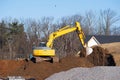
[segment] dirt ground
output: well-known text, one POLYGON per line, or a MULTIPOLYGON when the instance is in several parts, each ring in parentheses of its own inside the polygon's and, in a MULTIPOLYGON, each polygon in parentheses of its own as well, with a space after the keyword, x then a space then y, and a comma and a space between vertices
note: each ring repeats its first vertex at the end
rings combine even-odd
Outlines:
POLYGON ((119 48, 115 46, 120 46, 120 43, 112 43, 114 44, 110 43, 112 44, 108 44, 100 45, 104 48, 99 47, 93 48, 94 50, 93 54, 92 54, 85 58, 83 57, 68 56, 64 58, 61 59, 60 63, 56 63, 44 62, 46 61, 39 63, 34 63, 30 61, 28 61, 28 62, 24 60, 20 61, 10 60, 0 60, 0 78, 10 76, 22 76, 26 78, 35 78, 37 80, 43 80, 53 74, 61 71, 65 71, 75 67, 87 67, 100 66, 104 65, 105 66, 112 66, 110 65, 114 66, 116 64, 118 66, 120 66, 119 61, 120 63, 120 54, 118 50, 119 50, 119 48), (114 61, 116 62, 112 61, 112 63, 111 64, 111 60, 116 60, 114 61), (107 55, 104 55, 105 54, 107 55))
POLYGON ((62 59, 60 63, 56 63, 44 62, 46 61, 39 63, 34 63, 30 61, 29 62, 23 61, 8 61, 10 60, 6 61, 2 60, 0 61, 0 65, 4 65, 2 66, 0 66, 0 75, 3 77, 5 77, 9 75, 10 76, 23 76, 27 78, 31 78, 32 77, 36 79, 37 80, 43 80, 49 76, 57 72, 63 71, 76 67, 91 67, 94 65, 92 64, 84 58, 75 57, 71 56, 69 56, 67 57, 62 59))

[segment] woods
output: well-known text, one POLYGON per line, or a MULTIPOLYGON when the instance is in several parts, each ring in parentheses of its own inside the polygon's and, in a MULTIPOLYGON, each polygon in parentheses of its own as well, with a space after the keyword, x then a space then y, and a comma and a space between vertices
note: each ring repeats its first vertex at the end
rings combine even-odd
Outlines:
MULTIPOLYGON (((115 35, 120 35, 120 23, 119 25, 120 20, 120 16, 116 14, 113 10, 109 9, 105 10, 101 10, 98 15, 95 12, 91 11, 85 13, 85 15, 77 14, 70 16, 63 17, 59 20, 58 21, 54 21, 54 17, 45 17, 38 19, 40 20, 30 19, 21 19, 23 20, 15 19, 7 20, 5 19, 1 20, 0 25, 0 59, 9 59, 24 58, 28 57, 31 52, 32 54, 32 46, 38 46, 39 42, 43 41, 47 42, 48 38, 50 33, 55 31, 67 25, 71 25, 72 27, 76 21, 80 22, 82 27, 85 34, 86 35, 108 35, 106 36, 115 35)), ((80 49, 81 48, 79 40, 75 32, 68 34, 55 39, 53 48, 56 49, 57 56, 61 57, 60 58, 65 56, 68 55, 77 53, 80 49)))

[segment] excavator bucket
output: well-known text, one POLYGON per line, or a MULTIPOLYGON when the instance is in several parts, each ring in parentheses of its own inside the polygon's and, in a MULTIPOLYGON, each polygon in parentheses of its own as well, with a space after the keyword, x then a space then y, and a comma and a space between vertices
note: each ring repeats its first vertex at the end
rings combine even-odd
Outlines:
POLYGON ((93 49, 89 47, 86 47, 86 56, 90 55, 93 51, 93 49))
POLYGON ((82 49, 82 52, 81 50, 77 52, 78 53, 74 56, 79 57, 79 56, 82 57, 87 57, 89 55, 93 52, 93 49, 89 47, 85 47, 87 48, 82 49))
POLYGON ((93 35, 87 43, 86 52, 86 56, 91 54, 93 51, 92 47, 95 46, 101 45, 100 44, 100 43, 93 35))

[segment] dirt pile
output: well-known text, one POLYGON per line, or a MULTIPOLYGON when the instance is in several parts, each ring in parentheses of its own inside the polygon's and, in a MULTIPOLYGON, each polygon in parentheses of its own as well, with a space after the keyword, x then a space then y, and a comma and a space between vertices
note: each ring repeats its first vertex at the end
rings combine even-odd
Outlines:
POLYGON ((93 53, 88 56, 88 60, 96 66, 104 66, 106 61, 106 57, 105 59, 106 54, 108 54, 108 51, 100 47, 97 46, 93 48, 93 53))
POLYGON ((94 65, 92 64, 85 58, 81 58, 73 56, 69 56, 67 57, 66 57, 62 59, 61 59, 60 63, 52 63, 48 62, 34 63, 30 61, 26 62, 27 61, 14 61, 4 60, 4 62, 2 61, 0 61, 0 76, 4 77, 11 76, 23 76, 27 78, 31 78, 32 77, 36 79, 37 80, 43 80, 53 74, 58 72, 68 70, 75 67, 91 67, 94 65))
MULTIPOLYGON (((92 54, 91 54, 86 57, 88 60, 89 61, 93 64, 95 65, 93 66, 115 66, 115 62, 113 56, 110 54, 109 54, 108 50, 103 48, 99 46, 95 46, 94 48, 93 46, 93 50, 92 54)), ((83 49, 80 54, 82 54, 79 56, 84 57, 85 57, 85 49, 83 49)))
POLYGON ((22 76, 26 78, 35 78, 37 80, 43 80, 53 74, 61 71, 65 71, 71 69, 71 68, 80 67, 90 67, 97 66, 106 65, 110 65, 112 64, 113 66, 113 63, 110 63, 113 59, 112 55, 109 55, 107 51, 107 50, 104 49, 100 47, 94 47, 93 50, 94 50, 92 54, 91 54, 87 57, 86 58, 82 57, 68 56, 64 58, 63 57, 60 61, 60 63, 53 63, 42 61, 44 62, 38 63, 34 63, 30 61, 24 61, 26 60, 21 61, 5 60, 0 60, 0 77, 15 76, 22 76))
POLYGON ((7 76, 11 74, 11 72, 12 72, 19 68, 23 65, 24 65, 25 62, 24 61, 20 61, 10 60, 0 60, 0 78, 6 76, 7 74, 7 76))

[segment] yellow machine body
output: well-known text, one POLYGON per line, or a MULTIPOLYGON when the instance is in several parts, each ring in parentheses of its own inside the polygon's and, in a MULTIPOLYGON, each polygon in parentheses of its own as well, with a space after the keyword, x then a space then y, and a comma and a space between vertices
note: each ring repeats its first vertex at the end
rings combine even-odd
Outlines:
POLYGON ((53 49, 34 49, 33 52, 33 56, 37 56, 35 57, 39 56, 37 57, 42 56, 55 56, 55 50, 53 49))

